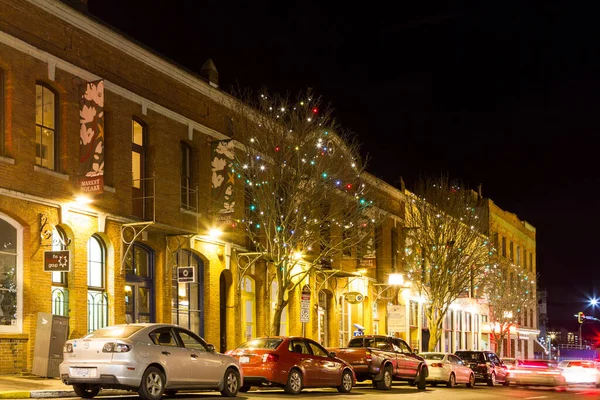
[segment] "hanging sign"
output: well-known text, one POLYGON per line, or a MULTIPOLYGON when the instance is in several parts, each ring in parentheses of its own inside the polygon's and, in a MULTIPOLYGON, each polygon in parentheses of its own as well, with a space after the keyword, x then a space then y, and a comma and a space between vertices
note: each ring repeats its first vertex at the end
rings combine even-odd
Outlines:
POLYGON ((59 251, 44 251, 44 272, 70 272, 70 250, 63 250, 59 251))
POLYGON ((178 276, 178 282, 181 283, 192 283, 196 282, 195 277, 195 268, 191 266, 182 266, 177 268, 178 276))
POLYGON ((346 301, 351 304, 358 304, 364 301, 364 297, 361 293, 357 292, 347 292, 344 296, 346 301))

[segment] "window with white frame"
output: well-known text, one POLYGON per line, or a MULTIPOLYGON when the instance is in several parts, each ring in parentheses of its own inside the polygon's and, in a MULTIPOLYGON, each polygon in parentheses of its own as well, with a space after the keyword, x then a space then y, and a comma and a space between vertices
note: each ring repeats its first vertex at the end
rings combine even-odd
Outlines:
POLYGON ((38 83, 36 87, 36 164, 43 167, 54 170, 56 166, 56 152, 58 148, 57 123, 57 96, 53 90, 46 85, 38 83))
POLYGON ((94 235, 89 239, 87 248, 88 252, 88 279, 87 283, 88 287, 88 332, 92 332, 100 328, 108 326, 108 296, 106 290, 106 253, 104 244, 100 238, 94 235))
POLYGON ((23 229, 18 223, 7 216, 0 213, 0 333, 17 333, 21 332, 22 326, 22 306, 23 290, 22 285, 23 251, 23 229))
POLYGON ((242 317, 243 337, 245 341, 249 341, 254 337, 256 337, 255 310, 256 297, 255 292, 255 280, 247 276, 243 278, 242 287, 242 317))

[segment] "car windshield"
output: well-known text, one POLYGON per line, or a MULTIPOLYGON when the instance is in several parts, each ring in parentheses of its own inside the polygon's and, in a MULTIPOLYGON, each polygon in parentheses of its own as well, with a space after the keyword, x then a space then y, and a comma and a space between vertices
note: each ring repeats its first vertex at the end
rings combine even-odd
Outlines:
POLYGON ((247 342, 239 346, 238 349, 276 349, 283 341, 283 339, 277 338, 259 338, 247 342))
POLYGON ((99 329, 90 333, 84 337, 85 339, 92 338, 127 338, 140 330, 144 328, 144 326, 125 325, 123 326, 112 326, 99 329))
POLYGON ((455 354, 460 358, 465 361, 475 361, 484 362, 485 360, 484 356, 482 353, 478 352, 456 352, 455 354))
POLYGON ((444 354, 440 353, 422 353, 421 355, 424 359, 429 360, 443 360, 444 356, 444 354))

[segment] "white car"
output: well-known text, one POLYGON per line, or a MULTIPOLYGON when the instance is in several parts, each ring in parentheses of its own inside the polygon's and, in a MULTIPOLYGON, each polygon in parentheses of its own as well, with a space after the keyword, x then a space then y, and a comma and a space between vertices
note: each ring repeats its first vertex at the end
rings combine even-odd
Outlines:
POLYGON ((600 364, 592 360, 563 360, 558 364, 558 368, 563 372, 561 372, 565 379, 567 384, 575 385, 580 384, 589 384, 597 386, 595 387, 600 387, 600 364))
POLYGON ((473 387, 475 383, 475 377, 473 372, 470 367, 466 365, 458 356, 448 353, 426 352, 418 354, 424 358, 427 365, 429 374, 425 381, 435 387, 438 383, 445 383, 447 387, 453 387, 457 384, 466 384, 467 387, 473 387))
POLYGON ((243 383, 243 374, 236 358, 216 352, 213 345, 208 344, 193 332, 175 325, 146 323, 138 324, 116 325, 96 330, 80 339, 68 340, 64 346, 64 357, 60 367, 61 380, 68 385, 72 385, 76 394, 83 398, 91 398, 97 395, 102 388, 134 390, 139 393, 140 398, 148 400, 159 400, 163 394, 172 395, 179 390, 219 390, 223 396, 235 397, 243 383))

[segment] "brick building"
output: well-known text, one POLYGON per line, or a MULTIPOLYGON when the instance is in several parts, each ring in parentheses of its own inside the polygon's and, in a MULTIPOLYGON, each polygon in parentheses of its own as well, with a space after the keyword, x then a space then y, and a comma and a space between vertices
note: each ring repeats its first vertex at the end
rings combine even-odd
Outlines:
MULTIPOLYGON (((211 163, 215 144, 231 138, 231 97, 219 90, 217 68, 208 60, 202 77, 191 74, 123 36, 86 14, 85 1, 75 2, 76 8, 58 0, 0 0, 0 374, 32 371, 38 312, 68 316, 70 337, 80 337, 101 326, 129 322, 171 322, 190 328, 222 351, 233 348, 249 337, 269 334, 273 295, 278 289, 268 282, 265 265, 244 269, 240 263, 253 255, 242 233, 233 231, 222 237, 212 237, 211 163), (68 250, 69 261, 54 271, 45 257, 68 250), (192 283, 178 283, 178 267, 191 267, 197 280, 192 283), (96 102, 93 114, 90 101, 96 102)), ((394 332, 420 347, 423 329, 422 301, 409 291, 392 292, 387 277, 403 271, 399 256, 403 246, 404 192, 366 174, 365 179, 379 197, 387 198, 388 217, 377 231, 376 258, 365 263, 352 252, 326 268, 318 268, 305 282, 312 290, 309 323, 300 323, 300 291, 294 294, 282 318, 281 334, 305 334, 328 346, 345 345, 359 324, 369 333, 388 333, 388 306, 392 301, 403 308, 406 322, 394 332)), ((478 348, 483 332, 459 332, 467 348, 478 348)), ((479 310, 476 314, 478 328, 484 317, 479 310)), ((534 253, 535 238, 526 245, 534 253)))

